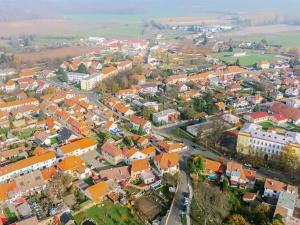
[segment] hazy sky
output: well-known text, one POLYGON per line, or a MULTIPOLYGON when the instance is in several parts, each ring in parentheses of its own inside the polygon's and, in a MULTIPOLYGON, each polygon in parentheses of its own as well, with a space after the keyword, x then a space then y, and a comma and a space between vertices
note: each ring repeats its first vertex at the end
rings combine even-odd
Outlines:
POLYGON ((231 13, 265 11, 272 11, 288 15, 294 15, 298 16, 300 7, 300 0, 0 0, 0 19, 4 20, 14 18, 24 18, 26 19, 42 17, 50 17, 63 14, 94 13, 105 13, 128 14, 142 14, 148 17, 176 15, 195 15, 215 12, 220 13, 222 12, 231 13))

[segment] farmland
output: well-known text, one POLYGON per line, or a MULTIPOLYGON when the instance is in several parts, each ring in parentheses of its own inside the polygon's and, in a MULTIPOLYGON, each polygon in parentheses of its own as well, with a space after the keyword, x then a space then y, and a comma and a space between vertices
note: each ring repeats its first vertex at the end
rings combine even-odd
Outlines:
MULTIPOLYGON (((295 47, 300 48, 300 41, 299 43, 300 37, 300 31, 296 31, 294 32, 279 33, 267 34, 260 34, 247 36, 242 38, 243 41, 253 41, 258 42, 263 39, 264 39, 269 43, 267 44, 276 45, 280 45, 287 48, 290 47, 295 47)), ((239 40, 238 38, 235 39, 239 40)))

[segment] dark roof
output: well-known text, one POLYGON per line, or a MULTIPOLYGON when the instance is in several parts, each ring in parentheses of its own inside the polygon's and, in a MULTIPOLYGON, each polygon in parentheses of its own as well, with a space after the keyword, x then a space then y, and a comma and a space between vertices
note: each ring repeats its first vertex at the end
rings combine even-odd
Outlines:
POLYGON ((66 128, 63 128, 63 129, 59 131, 58 136, 57 138, 59 142, 62 142, 68 140, 73 134, 74 133, 70 130, 66 128))

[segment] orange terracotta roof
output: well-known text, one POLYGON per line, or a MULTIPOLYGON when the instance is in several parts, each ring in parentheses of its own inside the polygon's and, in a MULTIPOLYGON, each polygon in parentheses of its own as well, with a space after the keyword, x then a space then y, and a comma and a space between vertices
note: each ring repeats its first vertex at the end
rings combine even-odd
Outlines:
POLYGON ((221 165, 221 163, 219 162, 207 159, 204 160, 204 164, 205 170, 207 170, 217 172, 218 172, 221 165))
POLYGON ((140 151, 142 152, 142 153, 147 155, 152 153, 156 151, 155 147, 153 146, 146 148, 140 151))
POLYGON ((122 151, 113 143, 106 142, 102 145, 101 150, 103 151, 114 157, 116 157, 122 155, 122 151))
POLYGON ((158 146, 163 149, 163 150, 168 152, 171 151, 176 150, 182 147, 182 144, 180 143, 169 143, 166 141, 160 141, 156 143, 158 144, 158 146))
POLYGON ((0 184, 0 201, 4 201, 8 199, 8 195, 10 191, 11 192, 15 190, 16 190, 17 186, 16 188, 16 183, 14 182, 9 182, 11 183, 6 183, 0 184))
POLYGON ((143 118, 144 117, 139 117, 135 115, 133 115, 130 117, 130 121, 135 124, 142 126, 144 126, 148 121, 143 118))
POLYGON ((247 179, 251 181, 255 181, 256 177, 256 171, 255 170, 245 169, 244 168, 244 172, 247 179))
POLYGON ((42 175, 45 181, 48 181, 49 180, 55 176, 57 172, 55 168, 56 167, 48 167, 50 168, 43 169, 41 172, 42 175))
POLYGON ((16 84, 11 80, 9 80, 6 84, 6 86, 14 86, 16 84))
POLYGON ((104 126, 105 129, 109 129, 113 123, 112 121, 107 121, 104 126))
POLYGON ((36 72, 35 69, 25 69, 27 70, 22 70, 19 74, 19 76, 23 77, 34 76, 36 72))
POLYGON ((158 163, 161 169, 167 169, 176 166, 180 165, 179 164, 179 154, 177 153, 164 153, 166 154, 162 154, 155 156, 154 160, 158 163))
POLYGON ((0 176, 11 173, 11 172, 34 165, 35 164, 46 161, 51 159, 56 158, 56 156, 54 152, 48 152, 46 153, 38 156, 34 156, 24 159, 0 168, 0 176))
POLYGON ((0 108, 4 108, 13 106, 17 106, 20 105, 20 106, 25 104, 37 102, 38 104, 38 100, 34 98, 26 98, 28 99, 14 100, 16 101, 6 102, 1 102, 0 104, 0 108))
POLYGON ((125 156, 128 158, 129 158, 137 152, 139 151, 135 148, 132 148, 126 152, 125 156))
POLYGON ((39 146, 35 148, 32 154, 36 156, 38 156, 46 153, 47 151, 41 147, 39 146))
POLYGON ((84 138, 79 140, 66 145, 60 147, 60 150, 65 154, 72 152, 78 149, 84 149, 92 146, 97 145, 97 143, 94 139, 90 138, 84 138))
POLYGON ((148 159, 140 159, 138 160, 133 160, 132 163, 131 172, 138 172, 146 170, 150 170, 150 165, 148 159))
POLYGON ((102 74, 104 75, 108 75, 114 72, 117 72, 117 69, 115 67, 111 66, 110 67, 106 67, 102 69, 102 74))
POLYGON ((244 180, 246 179, 246 177, 242 164, 241 164, 234 162, 228 162, 227 165, 227 170, 232 171, 239 171, 240 173, 240 178, 244 180))
POLYGON ((73 171, 77 171, 79 167, 79 169, 80 171, 83 166, 85 167, 85 161, 83 160, 79 157, 75 156, 70 156, 72 157, 68 157, 63 160, 57 165, 58 169, 59 169, 63 172, 70 170, 73 171))
POLYGON ((120 103, 117 103, 114 107, 114 109, 118 111, 118 112, 125 113, 129 110, 128 107, 127 107, 124 105, 120 103))
POLYGON ((108 194, 110 193, 109 187, 106 181, 102 181, 98 183, 87 188, 87 192, 89 193, 91 198, 94 202, 98 202, 102 200, 102 198, 108 194))
POLYGON ((268 178, 265 181, 264 187, 265 189, 269 189, 279 192, 286 190, 287 186, 285 183, 275 180, 268 178))

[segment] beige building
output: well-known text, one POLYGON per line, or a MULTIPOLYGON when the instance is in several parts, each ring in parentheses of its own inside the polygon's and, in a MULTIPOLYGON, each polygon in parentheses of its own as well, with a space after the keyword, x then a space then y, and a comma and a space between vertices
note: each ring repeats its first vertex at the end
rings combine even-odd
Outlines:
POLYGON ((87 90, 85 91, 92 90, 96 85, 96 84, 102 80, 102 78, 101 74, 95 74, 93 75, 92 75, 88 77, 82 79, 80 83, 81 83, 81 90, 87 90))

